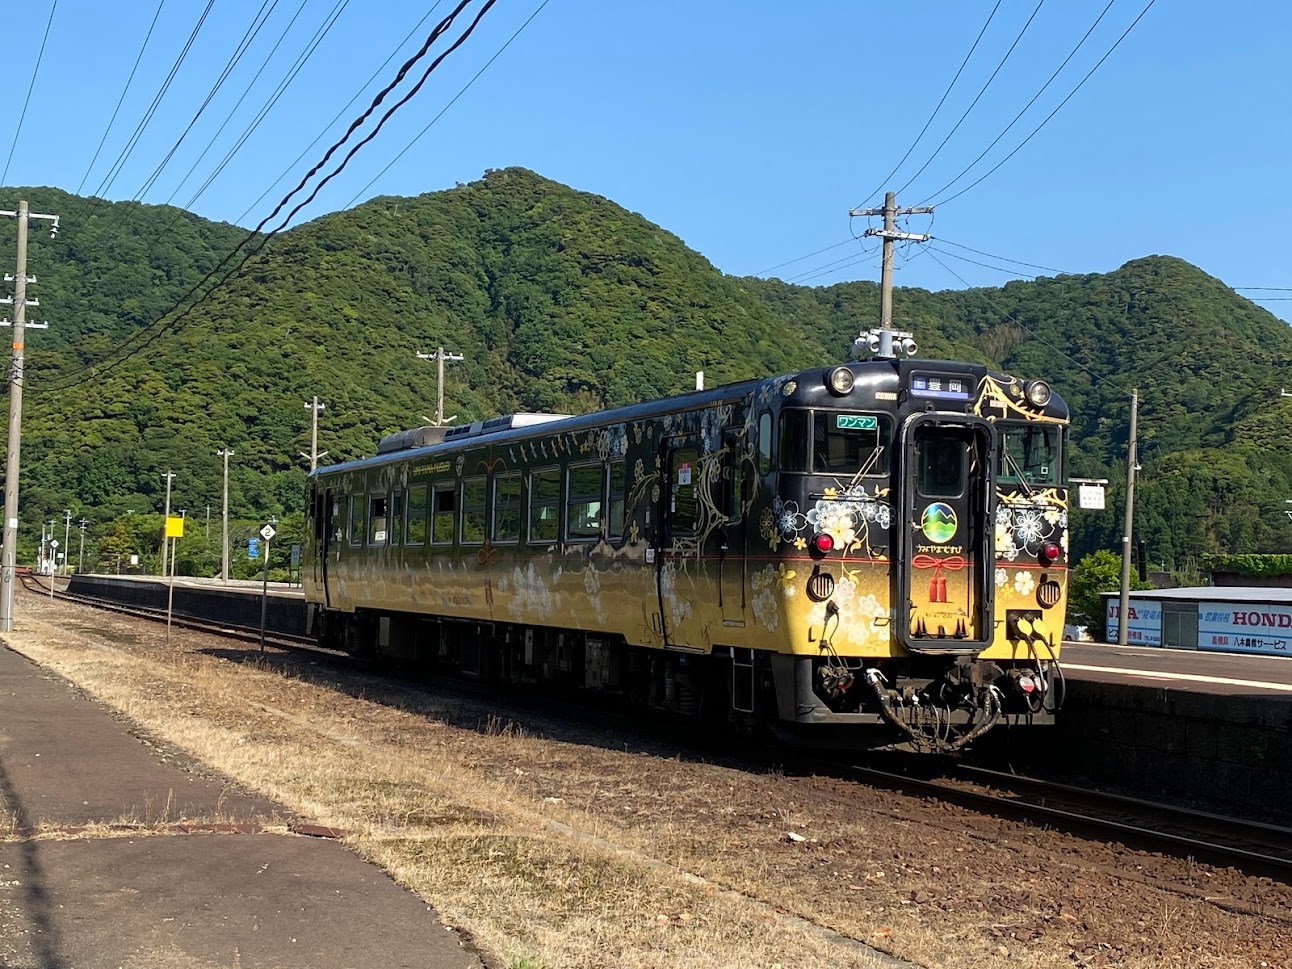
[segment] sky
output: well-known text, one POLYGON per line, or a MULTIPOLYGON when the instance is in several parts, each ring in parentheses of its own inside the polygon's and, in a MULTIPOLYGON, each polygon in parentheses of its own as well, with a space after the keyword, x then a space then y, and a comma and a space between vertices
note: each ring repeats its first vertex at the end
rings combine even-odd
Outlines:
MULTIPOLYGON (((896 191, 899 206, 934 205, 935 213, 903 219, 902 229, 935 237, 897 249, 895 283, 938 290, 1002 284, 1014 277, 1107 271, 1149 253, 1183 257, 1242 291, 1282 318, 1292 320, 1292 263, 1270 232, 1292 220, 1289 185, 1292 4, 1254 0, 971 0, 693 1, 496 0, 471 35, 292 223, 383 195, 415 195, 478 179, 486 169, 519 165, 583 191, 603 195, 673 232, 725 273, 773 275, 810 286, 880 277, 877 241, 861 234, 878 220, 849 217, 849 208, 882 205, 883 190, 896 191), (993 148, 989 147, 1072 52, 1103 11, 1102 18, 1059 74, 993 148), (1017 152, 977 185, 971 184, 1017 147, 1017 152)), ((446 0, 218 0, 17 0, 8 22, 6 109, 0 117, 1 186, 50 185, 81 194, 181 205, 207 218, 255 226, 315 162, 454 6, 446 0), (254 130, 205 186, 320 30, 333 24, 254 130), (259 15, 265 20, 214 94, 210 93, 259 15), (148 112, 200 18, 202 25, 159 103, 148 112)), ((407 92, 426 64, 469 24, 485 0, 472 0, 450 30, 381 107, 407 92)), ((13 208, 19 194, 0 187, 0 208, 13 208)))

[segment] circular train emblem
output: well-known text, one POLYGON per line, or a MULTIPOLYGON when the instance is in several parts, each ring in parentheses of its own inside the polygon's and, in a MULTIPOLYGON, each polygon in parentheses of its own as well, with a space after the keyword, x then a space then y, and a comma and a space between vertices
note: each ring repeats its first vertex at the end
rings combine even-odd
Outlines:
POLYGON ((956 533, 958 525, 957 517, 954 510, 948 504, 941 502, 935 502, 926 507, 922 516, 921 526, 924 534, 931 542, 941 544, 950 541, 956 533))

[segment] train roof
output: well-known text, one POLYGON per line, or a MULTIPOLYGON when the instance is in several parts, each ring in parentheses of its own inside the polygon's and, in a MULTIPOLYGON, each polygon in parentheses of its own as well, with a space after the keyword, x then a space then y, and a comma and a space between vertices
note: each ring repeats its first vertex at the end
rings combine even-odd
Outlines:
MULTIPOLYGON (((979 364, 936 360, 886 358, 852 362, 726 384, 581 415, 518 413, 451 427, 424 426, 392 433, 383 437, 374 456, 319 467, 312 475, 334 474, 443 453, 448 454, 486 439, 488 444, 505 444, 551 434, 588 430, 610 424, 651 418, 678 411, 736 401, 775 387, 778 393, 766 397, 777 406, 839 406, 840 398, 829 391, 827 376, 841 366, 851 370, 856 380, 855 387, 874 400, 894 401, 913 375, 970 376, 976 387, 986 376, 1006 385, 1017 379, 979 364)), ((1067 420, 1069 409, 1056 392, 1042 412, 1051 419, 1067 420)), ((959 403, 965 411, 973 409, 972 399, 959 403)), ((947 410, 946 400, 938 402, 947 410)))

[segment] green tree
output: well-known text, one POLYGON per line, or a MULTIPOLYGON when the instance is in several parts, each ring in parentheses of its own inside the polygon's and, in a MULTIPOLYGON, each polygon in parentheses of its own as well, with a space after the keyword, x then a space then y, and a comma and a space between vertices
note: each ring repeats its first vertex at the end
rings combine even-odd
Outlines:
MULTIPOLYGON (((1106 549, 1099 549, 1080 560, 1072 572, 1069 585, 1068 606, 1070 622, 1089 627, 1094 635, 1098 636, 1103 627, 1105 610, 1101 593, 1115 592, 1120 590, 1122 562, 1117 555, 1106 549)), ((1132 568, 1130 579, 1130 589, 1146 589, 1152 587, 1139 579, 1138 572, 1132 568)))

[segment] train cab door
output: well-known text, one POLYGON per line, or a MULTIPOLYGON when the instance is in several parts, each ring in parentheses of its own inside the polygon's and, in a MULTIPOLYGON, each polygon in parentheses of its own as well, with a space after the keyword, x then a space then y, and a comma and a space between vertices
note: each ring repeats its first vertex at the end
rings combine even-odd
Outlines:
POLYGON ((728 427, 723 433, 716 501, 721 522, 716 532, 717 553, 719 572, 719 594, 724 626, 743 627, 746 621, 746 548, 747 526, 744 507, 752 481, 741 458, 743 451, 742 429, 728 427))
POLYGON ((901 568, 897 570, 895 603, 907 603, 905 619, 899 618, 899 633, 904 645, 914 653, 939 653, 985 647, 993 638, 994 604, 994 526, 992 515, 994 484, 994 437, 990 425, 981 418, 930 413, 911 416, 902 428, 903 486, 903 518, 908 526, 902 531, 901 568))
POLYGON ((315 491, 313 510, 313 545, 315 552, 312 568, 313 579, 317 587, 322 588, 325 605, 330 607, 328 573, 328 565, 333 534, 335 494, 332 488, 320 488, 315 491))
POLYGON ((663 441, 661 467, 664 478, 660 494, 659 523, 656 536, 656 575, 663 643, 667 646, 694 646, 697 599, 702 599, 702 574, 705 564, 700 553, 702 518, 700 458, 699 448, 693 439, 674 438, 663 441))

